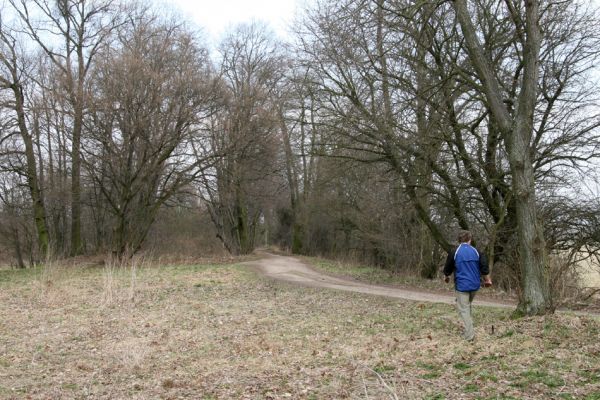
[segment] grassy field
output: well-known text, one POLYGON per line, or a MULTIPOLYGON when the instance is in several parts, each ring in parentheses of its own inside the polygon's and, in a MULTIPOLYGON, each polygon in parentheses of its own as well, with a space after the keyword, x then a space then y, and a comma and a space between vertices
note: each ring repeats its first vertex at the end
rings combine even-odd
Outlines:
POLYGON ((39 270, 0 271, 0 399, 14 399, 395 399, 600 399, 600 322, 592 318, 566 315, 510 320, 510 310, 475 309, 477 340, 472 344, 459 340, 459 324, 452 306, 409 302, 350 293, 297 287, 268 281, 239 266, 143 266, 79 268, 53 265, 39 270))

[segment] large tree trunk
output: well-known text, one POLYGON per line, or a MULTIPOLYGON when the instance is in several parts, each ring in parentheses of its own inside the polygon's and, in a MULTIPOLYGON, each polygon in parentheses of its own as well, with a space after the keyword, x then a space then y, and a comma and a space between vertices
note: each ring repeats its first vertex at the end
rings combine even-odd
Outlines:
POLYGON ((244 197, 239 181, 236 185, 235 194, 235 212, 236 218, 235 231, 237 238, 239 253, 243 255, 250 254, 254 249, 254 236, 253 238, 254 231, 251 226, 248 213, 248 208, 244 201, 244 197))
POLYGON ((542 227, 537 215, 537 208, 535 190, 535 179, 530 147, 533 130, 534 107, 536 102, 536 93, 539 74, 539 56, 541 36, 539 25, 539 1, 525 1, 527 39, 524 45, 523 53, 524 61, 523 81, 518 106, 515 125, 512 131, 513 135, 508 135, 507 146, 513 181, 513 188, 516 204, 518 234, 521 245, 519 254, 522 271, 523 295, 518 310, 527 315, 545 314, 553 309, 550 292, 548 264, 545 241, 542 227))
POLYGON ((13 86, 13 90, 15 97, 16 108, 19 130, 25 146, 25 152, 27 163, 26 169, 27 175, 27 182, 32 200, 33 206, 34 222, 37 234, 40 253, 41 258, 47 256, 49 245, 49 238, 46 219, 46 212, 40 187, 38 178, 34 145, 26 123, 24 104, 24 97, 22 88, 17 82, 13 86))
POLYGON ((485 56, 470 15, 465 0, 454 0, 453 5, 464 36, 470 59, 483 86, 484 94, 494 121, 505 136, 512 176, 512 189, 516 207, 517 229, 519 241, 519 252, 523 291, 517 310, 526 315, 544 314, 553 311, 549 285, 547 257, 543 232, 537 213, 534 172, 531 157, 531 140, 533 132, 533 113, 536 102, 536 93, 539 70, 539 54, 541 38, 538 22, 539 18, 539 1, 529 0, 525 2, 526 17, 524 25, 526 36, 523 46, 523 74, 516 115, 512 117, 503 102, 499 83, 488 60, 485 56))
MULTIPOLYGON (((516 204, 517 230, 519 241, 519 259, 521 267, 522 291, 522 297, 517 310, 526 315, 534 315, 543 314, 552 311, 552 306, 548 276, 549 276, 545 242, 542 227, 537 215, 537 210, 533 169, 529 154, 528 148, 516 144, 509 146, 509 156, 513 181, 513 187, 516 204)), ((516 140, 522 139, 521 135, 514 134, 516 140)))

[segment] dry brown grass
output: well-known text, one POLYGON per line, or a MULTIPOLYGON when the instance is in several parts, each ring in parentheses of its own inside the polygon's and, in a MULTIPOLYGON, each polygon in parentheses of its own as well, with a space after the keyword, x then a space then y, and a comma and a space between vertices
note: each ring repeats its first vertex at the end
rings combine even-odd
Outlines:
POLYGON ((459 340, 459 324, 451 305, 422 304, 350 293, 297 287, 264 280, 237 266, 175 266, 153 267, 142 264, 81 269, 56 265, 47 270, 0 271, 0 398, 65 399, 391 399, 438 399, 557 398, 600 399, 600 323, 593 318, 563 315, 510 321, 509 311, 476 309, 477 341, 473 345, 459 340))

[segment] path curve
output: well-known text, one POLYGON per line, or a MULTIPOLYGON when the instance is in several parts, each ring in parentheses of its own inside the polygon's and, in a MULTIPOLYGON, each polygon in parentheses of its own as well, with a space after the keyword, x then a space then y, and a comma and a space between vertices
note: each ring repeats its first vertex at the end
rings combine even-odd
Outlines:
MULTIPOLYGON (((260 253, 263 258, 243 263, 253 268, 265 276, 272 279, 305 286, 341 290, 423 302, 444 303, 455 304, 455 296, 446 294, 435 293, 369 284, 349 279, 334 277, 320 273, 298 259, 293 257, 277 255, 269 253, 260 253)), ((490 300, 479 299, 476 297, 473 305, 502 308, 515 308, 516 304, 495 302, 490 300)))

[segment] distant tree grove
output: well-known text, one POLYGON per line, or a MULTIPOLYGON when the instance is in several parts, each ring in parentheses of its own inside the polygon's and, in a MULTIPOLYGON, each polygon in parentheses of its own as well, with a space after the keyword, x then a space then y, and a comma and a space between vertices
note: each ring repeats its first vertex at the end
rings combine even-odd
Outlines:
POLYGON ((299 254, 349 258, 392 270, 406 270, 434 279, 459 229, 473 230, 479 248, 487 254, 498 284, 519 294, 518 311, 525 315, 547 314, 557 307, 557 294, 578 261, 600 261, 600 203, 596 176, 600 151, 600 110, 597 63, 600 55, 600 17, 592 3, 584 1, 486 0, 421 1, 409 0, 319 0, 306 6, 285 42, 276 38, 267 25, 257 22, 232 27, 212 52, 191 25, 153 5, 117 0, 6 0, 0 8, 0 245, 3 258, 22 268, 50 258, 110 253, 123 258, 140 251, 195 255, 225 251, 236 255, 249 254, 258 247, 275 245, 299 254))

